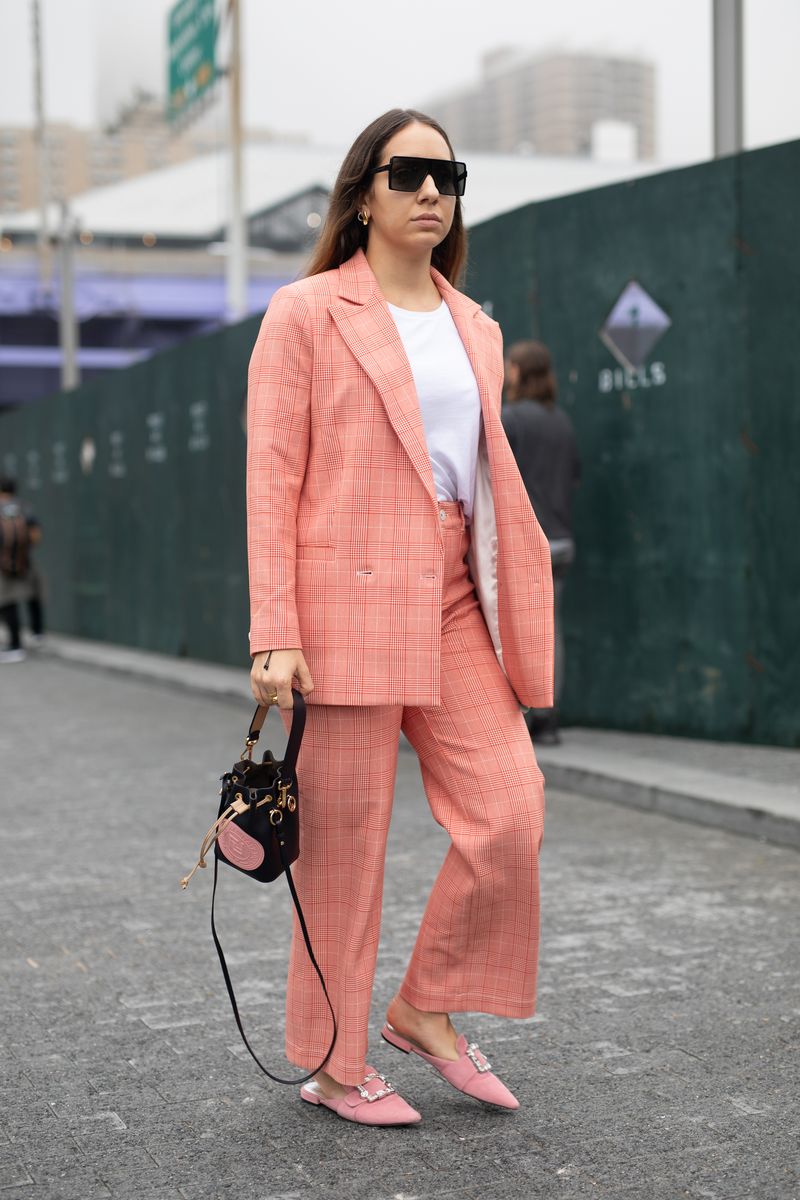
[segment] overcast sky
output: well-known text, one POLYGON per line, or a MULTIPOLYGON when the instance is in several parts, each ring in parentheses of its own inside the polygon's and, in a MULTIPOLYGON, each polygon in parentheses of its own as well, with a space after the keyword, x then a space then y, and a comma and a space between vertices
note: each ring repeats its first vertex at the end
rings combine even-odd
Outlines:
MULTIPOLYGON (((343 0, 243 0, 245 51, 245 122, 282 131, 308 131, 316 142, 345 146, 372 117, 392 106, 423 106, 426 100, 478 78, 482 53, 505 43, 535 52, 556 48, 640 55, 656 63, 658 80, 658 157, 667 162, 686 162, 709 156, 711 148, 711 0, 427 0, 423 3, 343 0)), ((166 14, 173 0, 42 0, 45 52, 45 100, 48 117, 88 126, 96 123, 99 97, 126 91, 136 83, 158 88, 165 75, 166 14)), ((800 137, 800 75, 796 63, 800 39, 800 0, 746 0, 746 141, 751 147, 800 137)), ((30 0, 0 0, 0 125, 32 122, 30 0)))

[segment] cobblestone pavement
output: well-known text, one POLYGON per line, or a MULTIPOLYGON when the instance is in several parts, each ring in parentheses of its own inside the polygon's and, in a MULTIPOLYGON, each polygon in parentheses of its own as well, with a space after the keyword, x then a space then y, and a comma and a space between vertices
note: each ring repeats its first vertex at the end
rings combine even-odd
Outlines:
MULTIPOLYGON (((420 1062, 396 1054, 376 1037, 371 1058, 425 1115, 417 1129, 374 1131, 346 1124, 262 1079, 243 1051, 230 1012, 208 930, 210 877, 202 872, 184 894, 177 881, 193 863, 200 837, 215 813, 217 777, 239 749, 249 709, 47 661, 0 667, 2 777, 0 875, 3 1013, 0 1118, 0 1197, 71 1200, 113 1197, 128 1200, 296 1200, 306 1196, 353 1200, 549 1198, 798 1200, 798 909, 800 857, 791 850, 570 795, 551 792, 543 864, 544 920, 539 1015, 528 1023, 471 1015, 457 1021, 483 1048, 524 1105, 516 1114, 488 1111, 454 1092, 420 1062)), ((264 889, 229 872, 221 882, 220 926, 247 1021, 267 1059, 279 1066, 289 907, 279 883, 264 889)), ((387 881, 384 938, 375 991, 374 1030, 401 974, 446 838, 431 820, 419 836, 424 807, 413 753, 401 754, 387 881)))

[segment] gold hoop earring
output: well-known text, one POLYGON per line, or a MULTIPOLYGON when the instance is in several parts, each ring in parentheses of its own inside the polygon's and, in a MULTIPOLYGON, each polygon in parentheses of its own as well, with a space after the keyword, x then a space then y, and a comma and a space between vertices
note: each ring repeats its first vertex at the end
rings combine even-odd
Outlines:
POLYGON ((369 219, 369 214, 364 210, 360 210, 357 215, 357 218, 361 224, 365 227, 368 225, 369 219))

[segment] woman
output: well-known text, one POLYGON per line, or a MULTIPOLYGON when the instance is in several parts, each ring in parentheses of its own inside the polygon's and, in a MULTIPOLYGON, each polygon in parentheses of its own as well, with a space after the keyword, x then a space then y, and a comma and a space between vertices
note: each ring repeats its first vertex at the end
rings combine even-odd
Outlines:
MULTIPOLYGON (((411 1123, 421 1118, 366 1062, 369 1009, 379 934, 384 859, 401 729, 417 752, 432 813, 453 841, 432 892, 404 981, 388 1010, 383 1037, 397 1048, 419 1054, 460 1091, 511 1109, 518 1102, 450 1021, 450 1011, 477 1011, 528 1018, 534 1010, 538 931, 538 855, 543 823, 543 787, 519 704, 548 706, 552 689, 552 593, 549 556, 499 420, 503 365, 500 328, 454 287, 466 255, 460 200, 466 173, 437 122, 413 111, 391 110, 360 134, 342 165, 308 277, 279 290, 270 303, 250 363, 248 413, 248 532, 250 557, 252 689, 259 703, 278 703, 288 724, 293 683, 310 701, 299 770, 302 792, 301 854, 295 878, 340 1029, 332 1059, 300 1095, 351 1120, 374 1125, 411 1123)), ((287 1055, 309 1069, 322 1059, 331 1033, 328 1011, 295 928, 287 1000, 287 1055)))

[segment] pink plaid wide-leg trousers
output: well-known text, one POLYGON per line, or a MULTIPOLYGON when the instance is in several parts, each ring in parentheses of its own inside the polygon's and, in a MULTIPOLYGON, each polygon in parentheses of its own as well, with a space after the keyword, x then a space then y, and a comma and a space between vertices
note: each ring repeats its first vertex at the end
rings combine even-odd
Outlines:
MULTIPOLYGON (((339 1026, 337 1044, 326 1070, 341 1083, 355 1085, 365 1077, 371 997, 380 930, 385 851, 392 806, 401 728, 419 756, 422 778, 433 817, 450 835, 451 845, 432 889, 400 993, 414 1007, 435 1012, 476 1011, 521 1018, 534 1013, 539 929, 538 857, 543 831, 544 803, 543 780, 518 702, 498 662, 465 562, 470 539, 459 504, 442 503, 445 554, 441 654, 441 706, 434 707, 310 705, 298 769, 301 791, 301 856, 293 871, 315 952, 327 983, 339 1026)), ((320 1061, 330 1040, 330 1016, 295 920, 287 996, 286 1051, 291 1062, 309 1069, 320 1061)))

